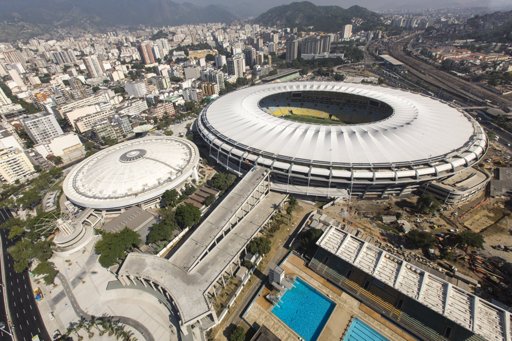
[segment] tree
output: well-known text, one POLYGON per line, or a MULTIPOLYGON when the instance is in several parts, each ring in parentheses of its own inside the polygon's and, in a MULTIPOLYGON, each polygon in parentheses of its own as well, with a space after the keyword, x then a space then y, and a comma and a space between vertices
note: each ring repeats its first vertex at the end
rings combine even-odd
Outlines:
POLYGON ((163 221, 150 227, 150 229, 146 239, 147 243, 155 243, 161 241, 168 241, 171 239, 173 230, 174 230, 175 225, 170 222, 163 221))
POLYGON ((205 198, 204 203, 204 205, 209 206, 215 201, 215 196, 211 194, 209 196, 205 198))
POLYGON ((167 207, 175 207, 179 202, 179 198, 180 196, 178 192, 174 189, 170 190, 166 190, 163 194, 160 202, 160 206, 164 208, 167 207))
POLYGON ((457 243, 462 247, 460 248, 466 249, 469 247, 474 247, 479 249, 483 249, 484 240, 483 236, 480 234, 470 231, 464 231, 456 235, 456 239, 457 243))
POLYGON ((434 236, 430 233, 425 231, 415 230, 410 230, 406 235, 406 237, 410 244, 413 248, 428 248, 432 247, 435 242, 436 241, 434 236))
POLYGON ((229 337, 229 341, 244 341, 246 336, 246 334, 244 328, 241 326, 237 326, 231 333, 229 337))
POLYGON ((196 207, 190 204, 186 203, 185 204, 178 206, 175 213, 175 219, 178 226, 183 229, 187 227, 193 226, 195 224, 200 220, 201 214, 200 210, 196 207))
POLYGON ((440 209, 441 204, 432 194, 424 192, 419 198, 417 202, 416 207, 417 211, 424 214, 431 214, 440 209))
POLYGON ((136 246, 140 243, 140 238, 137 232, 124 228, 121 232, 115 233, 103 232, 101 240, 97 242, 95 249, 96 253, 100 255, 99 260, 100 264, 104 267, 109 267, 125 257, 127 251, 136 246))
POLYGON ((304 249, 308 253, 314 249, 317 241, 322 236, 323 232, 322 230, 313 228, 310 228, 310 229, 301 233, 300 238, 300 244, 303 250, 304 249))
POLYGON ((257 237, 252 240, 249 243, 247 248, 250 253, 263 255, 268 253, 271 249, 271 242, 268 238, 262 237, 257 237))
POLYGON ((290 215, 296 208, 298 204, 297 200, 294 196, 290 196, 288 202, 288 206, 286 210, 288 215, 290 215))
POLYGON ((233 184, 236 179, 236 176, 232 174, 226 173, 216 173, 208 182, 210 186, 217 189, 221 191, 225 191, 226 190, 233 184))
POLYGON ((39 263, 33 271, 34 274, 39 275, 44 275, 43 279, 47 285, 55 283, 54 282, 54 280, 58 272, 55 267, 53 263, 48 261, 44 261, 44 262, 39 263))

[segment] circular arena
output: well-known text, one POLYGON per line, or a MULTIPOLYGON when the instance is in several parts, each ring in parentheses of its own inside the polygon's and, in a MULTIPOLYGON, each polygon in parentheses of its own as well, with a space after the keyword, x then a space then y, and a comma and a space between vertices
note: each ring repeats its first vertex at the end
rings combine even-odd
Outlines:
POLYGON ((311 196, 335 197, 350 194, 355 196, 370 197, 406 194, 426 182, 452 175, 478 162, 486 152, 487 138, 481 126, 467 114, 444 102, 419 94, 378 86, 329 82, 291 82, 261 85, 247 88, 225 95, 212 103, 201 112, 195 128, 207 148, 209 156, 224 167, 239 174, 257 165, 272 169, 273 189, 280 191, 311 196))
POLYGON ((196 146, 186 139, 163 136, 152 136, 121 143, 103 150, 86 159, 72 169, 65 179, 63 186, 64 193, 71 202, 81 207, 105 210, 116 210, 137 205, 144 207, 158 206, 160 197, 165 191, 179 187, 192 177, 197 179, 197 167, 199 160, 199 154, 196 146))

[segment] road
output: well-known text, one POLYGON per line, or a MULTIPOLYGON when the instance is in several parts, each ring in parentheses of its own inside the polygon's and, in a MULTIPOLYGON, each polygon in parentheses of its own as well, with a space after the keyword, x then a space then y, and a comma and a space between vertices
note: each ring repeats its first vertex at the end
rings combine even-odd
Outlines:
POLYGON ((390 44, 388 53, 405 64, 407 70, 423 80, 447 91, 465 98, 467 102, 475 104, 485 104, 486 100, 490 100, 500 106, 511 106, 512 102, 504 97, 483 88, 476 84, 467 81, 443 71, 416 58, 406 55, 403 50, 406 44, 411 42, 406 39, 405 39, 390 44))
MULTIPOLYGON (((51 340, 45 327, 33 295, 33 291, 29 279, 28 270, 18 274, 13 269, 13 260, 7 252, 7 248, 13 244, 13 241, 8 240, 6 230, 2 228, 1 235, 4 261, 6 278, 5 288, 8 294, 8 302, 15 334, 18 341, 31 341, 33 336, 38 335, 41 340, 51 340)), ((0 209, 0 224, 7 220, 12 215, 7 209, 0 209)))

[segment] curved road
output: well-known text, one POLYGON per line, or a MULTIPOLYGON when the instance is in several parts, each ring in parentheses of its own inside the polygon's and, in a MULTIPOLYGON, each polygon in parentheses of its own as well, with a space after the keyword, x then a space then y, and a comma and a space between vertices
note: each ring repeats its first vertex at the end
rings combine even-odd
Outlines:
MULTIPOLYGON (((73 309, 77 315, 85 318, 90 320, 91 315, 87 314, 79 305, 66 278, 61 273, 57 273, 57 277, 60 281, 63 287, 64 291, 66 295, 70 301, 73 309)), ((123 324, 127 325, 135 329, 144 337, 146 341, 155 341, 155 339, 147 328, 136 320, 127 317, 119 316, 112 316, 113 319, 118 320, 123 324)))

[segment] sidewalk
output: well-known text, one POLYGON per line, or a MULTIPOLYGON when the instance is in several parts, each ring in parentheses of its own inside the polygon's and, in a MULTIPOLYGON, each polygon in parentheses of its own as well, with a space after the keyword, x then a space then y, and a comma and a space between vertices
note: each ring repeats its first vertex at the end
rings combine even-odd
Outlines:
MULTIPOLYGON (((55 263, 59 273, 54 285, 46 286, 42 281, 31 278, 34 288, 39 287, 42 291, 45 298, 38 304, 46 326, 52 334, 57 328, 61 333, 65 333, 70 323, 78 321, 82 315, 86 318, 91 315, 98 316, 106 315, 114 317, 131 326, 126 329, 132 331, 138 340, 170 340, 177 339, 172 332, 169 320, 169 312, 154 296, 142 291, 131 289, 124 289, 106 290, 108 282, 116 280, 115 276, 97 262, 98 257, 94 252, 94 242, 98 239, 93 239, 85 248, 71 255, 63 256, 54 255, 51 260, 55 263), (54 312, 54 320, 49 316, 52 311, 54 312)), ((87 333, 82 333, 84 340, 88 340, 87 333)), ((100 340, 99 336, 95 335, 91 340, 100 340)), ((101 340, 109 340, 102 337, 101 340)))

